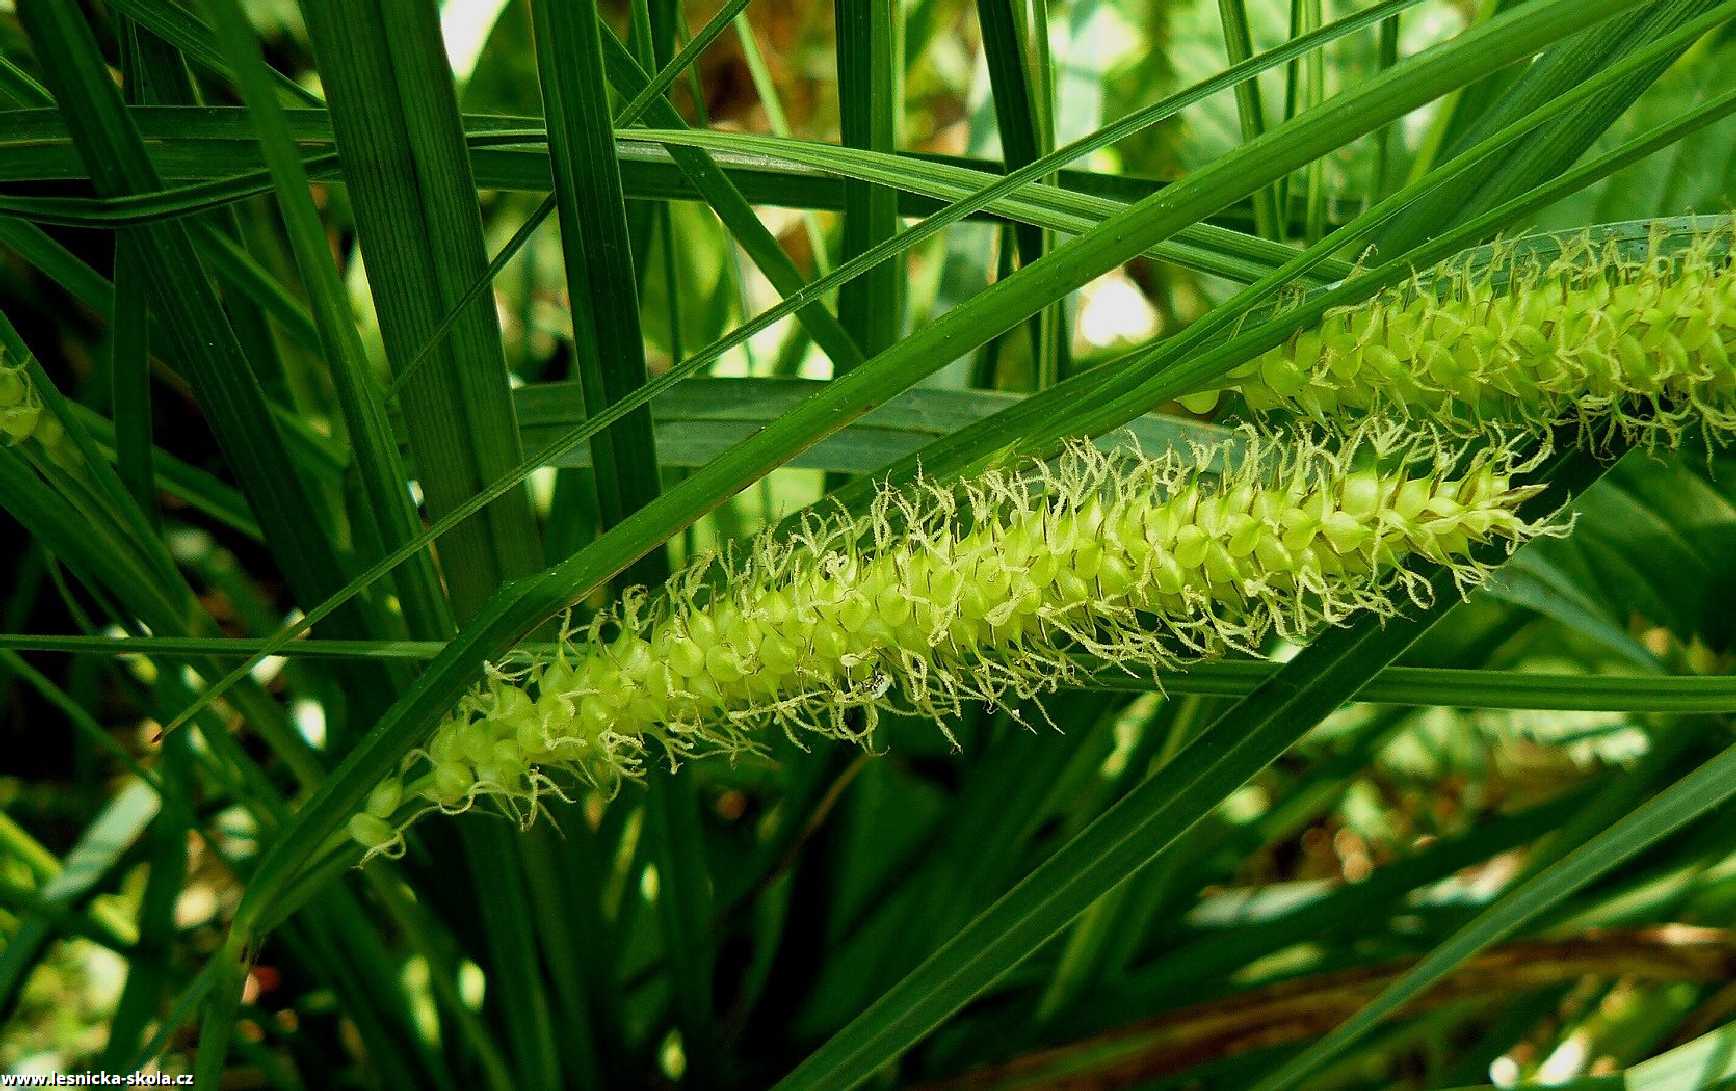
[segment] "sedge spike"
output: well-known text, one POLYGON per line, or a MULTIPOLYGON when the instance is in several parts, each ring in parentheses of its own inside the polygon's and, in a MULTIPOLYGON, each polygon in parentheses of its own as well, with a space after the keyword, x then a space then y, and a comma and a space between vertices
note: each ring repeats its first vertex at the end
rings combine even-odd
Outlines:
POLYGON ((640 773, 652 742, 672 759, 755 748, 755 733, 767 728, 868 742, 881 711, 917 714, 943 723, 970 701, 1005 707, 1087 679, 1087 659, 1150 674, 1232 651, 1254 654, 1269 635, 1298 639, 1364 610, 1389 615, 1430 588, 1406 563, 1421 559, 1450 567, 1464 591, 1487 573, 1471 553, 1473 543, 1499 539, 1512 546, 1551 529, 1548 521, 1526 521, 1517 507, 1537 489, 1512 482, 1525 468, 1508 446, 1487 447, 1463 466, 1458 446, 1389 428, 1363 430, 1333 446, 1247 434, 1238 442, 1151 458, 1075 442, 1056 462, 987 473, 952 489, 930 484, 880 493, 866 514, 813 516, 790 537, 759 536, 741 554, 705 557, 673 576, 655 601, 641 588, 540 660, 495 667, 351 821, 349 834, 372 854, 401 851, 403 826, 426 809, 459 812, 486 798, 523 823, 533 819, 543 792, 561 793, 554 773, 607 791, 640 773))
POLYGON ((1577 424, 1580 441, 1596 452, 1620 442, 1651 448, 1676 446, 1685 432, 1702 431, 1707 438, 1723 443, 1736 436, 1736 278, 1729 265, 1734 230, 1728 225, 1701 233, 1684 248, 1668 250, 1655 235, 1641 257, 1624 256, 1618 244, 1579 237, 1548 262, 1508 245, 1484 266, 1451 261, 1408 284, 1387 289, 1361 305, 1328 311, 1321 323, 1229 372, 1221 386, 1184 396, 1181 403, 1195 412, 1208 412, 1225 392, 1238 393, 1255 416, 1303 415, 1326 427, 1376 416, 1418 419, 1463 436, 1491 426, 1577 424))

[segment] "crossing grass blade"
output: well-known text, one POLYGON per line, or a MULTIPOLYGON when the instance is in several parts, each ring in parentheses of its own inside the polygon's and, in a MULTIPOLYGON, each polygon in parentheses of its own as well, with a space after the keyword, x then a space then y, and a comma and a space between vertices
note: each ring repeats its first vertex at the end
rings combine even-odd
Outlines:
MULTIPOLYGON (((976 7, 1003 156, 1009 173, 1037 161, 1053 150, 1053 96, 1044 76, 1050 66, 1034 62, 1034 53, 1046 58, 1048 30, 1045 4, 1030 5, 1022 0, 978 0, 976 7)), ((1045 310, 1031 326, 1036 388, 1050 387, 1070 370, 1064 304, 1045 310)), ((1018 252, 1024 263, 1036 261, 1053 240, 1049 233, 1024 224, 1015 230, 1018 252)))
MULTIPOLYGON (((841 145, 890 153, 897 149, 902 116, 903 58, 895 5, 881 0, 834 0, 841 145)), ((889 262, 877 266, 839 288, 839 319, 868 356, 890 347, 902 331, 903 276, 899 264, 889 262)), ((896 193, 887 187, 854 180, 846 183, 839 260, 852 259, 896 234, 899 227, 896 193)))
MULTIPOLYGON (((691 378, 656 399, 651 405, 660 465, 695 468, 711 460, 819 389, 817 380, 756 378, 691 378)), ((935 439, 1022 401, 1025 395, 996 391, 917 387, 905 391, 827 439, 794 457, 787 466, 868 476, 935 439)), ((541 451, 582 421, 569 383, 536 383, 519 388, 514 395, 527 450, 541 451)), ((1229 430, 1178 416, 1151 414, 1129 423, 1128 430, 1143 452, 1154 454, 1172 449, 1183 450, 1190 441, 1209 443, 1228 438, 1229 430)), ((575 448, 554 459, 555 466, 588 466, 592 464, 584 448, 575 448)))
MULTIPOLYGON (((1246 60, 1253 52, 1246 6, 1243 0, 1219 0, 1218 6, 1226 56, 1232 65, 1246 60)), ((1258 80, 1251 80, 1237 86, 1235 93, 1237 109, 1243 140, 1253 140, 1266 130, 1265 111, 1258 80)), ((1256 230, 1267 239, 1281 240, 1284 220, 1280 217, 1276 189, 1265 189, 1256 194, 1252 200, 1256 230)))
MULTIPOLYGON (((1356 700, 1363 703, 1477 709, 1539 710, 1695 714, 1736 711, 1736 679, 1720 676, 1639 674, 1584 675, 1457 668, 1395 667, 1385 668, 1359 691, 1356 700)), ((147 655, 165 659, 248 656, 263 646, 263 641, 243 638, 117 637, 0 633, 0 649, 114 656, 147 655)), ((1099 663, 1091 687, 1133 693, 1163 692, 1180 696, 1243 697, 1280 669, 1272 661, 1224 660, 1197 663, 1180 673, 1162 673, 1156 681, 1099 663)), ((341 658, 347 657, 421 660, 436 659, 445 645, 437 641, 372 641, 300 640, 280 651, 286 657, 341 658)), ((532 641, 520 646, 522 651, 552 651, 553 646, 532 641)))
MULTIPOLYGON (((1393 226, 1382 239, 1383 246, 1410 246, 1455 218, 1476 214, 1556 175, 1568 168, 1655 79, 1673 57, 1659 57, 1649 71, 1637 72, 1620 86, 1611 87, 1574 116, 1562 118, 1523 146, 1516 146, 1493 164, 1489 177, 1462 179, 1421 204, 1393 226)), ((1512 89, 1461 131, 1449 152, 1468 146, 1519 116, 1584 83, 1618 59, 1714 8, 1707 0, 1674 0, 1627 13, 1580 37, 1554 47, 1521 75, 1512 89)))
MULTIPOLYGON (((534 5, 538 54, 569 294, 572 302, 580 411, 596 412, 618 402, 645 384, 647 372, 624 201, 614 157, 615 149, 598 18, 578 6, 542 3, 534 5)), ((590 446, 600 509, 608 526, 653 498, 661 490, 649 411, 638 409, 591 437, 590 446)), ((655 563, 645 577, 660 579, 655 563)))
POLYGON ((679 78, 687 73, 700 56, 743 12, 751 0, 727 0, 707 22, 632 99, 622 110, 617 125, 628 125, 641 116, 652 101, 665 95, 679 78))
MULTIPOLYGON (((444 313, 485 270, 480 217, 458 121, 457 107, 433 15, 424 3, 355 6, 318 0, 304 8, 331 105, 331 116, 357 221, 358 239, 393 369, 402 369, 427 340, 444 313)), ((401 394, 411 454, 432 515, 439 517, 519 460, 503 352, 494 309, 479 299, 434 351, 434 363, 401 394)), ((466 617, 502 580, 540 567, 542 550, 525 495, 510 490, 474 518, 458 525, 441 544, 441 565, 456 618, 466 617)))
MULTIPOLYGON (((711 157, 696 149, 670 154, 676 166, 688 178, 739 245, 782 296, 789 296, 802 289, 803 279, 790 258, 756 216, 746 198, 711 157)), ((839 366, 850 367, 861 358, 861 349, 832 314, 817 302, 806 305, 795 312, 823 351, 839 366)), ((619 93, 638 96, 650 79, 610 28, 605 27, 603 40, 605 69, 610 82, 619 93)), ((646 121, 661 127, 684 128, 682 117, 666 101, 654 98, 646 108, 646 121)))
POLYGON ((42 84, 21 68, 10 58, 0 54, 0 90, 24 107, 42 107, 53 106, 53 97, 42 84))
MULTIPOLYGON (((211 40, 208 31, 194 12, 185 7, 162 0, 115 0, 114 8, 219 77, 232 75, 219 50, 211 40)), ((323 106, 320 97, 280 73, 272 70, 270 75, 278 91, 306 105, 323 106)))

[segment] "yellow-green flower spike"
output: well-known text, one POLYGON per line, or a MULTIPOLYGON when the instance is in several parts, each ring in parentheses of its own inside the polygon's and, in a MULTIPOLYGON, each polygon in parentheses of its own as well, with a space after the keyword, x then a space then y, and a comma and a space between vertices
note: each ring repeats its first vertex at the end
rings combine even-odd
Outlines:
POLYGON ((1731 228, 1727 227, 1700 236, 1684 249, 1666 253, 1655 240, 1644 258, 1623 257, 1615 246, 1582 239, 1545 264, 1516 250, 1481 268, 1447 265, 1404 287, 1388 289, 1363 305, 1329 312, 1321 323, 1227 374, 1223 387, 1190 394, 1182 403, 1195 411, 1208 411, 1224 390, 1238 391, 1255 414, 1304 414, 1327 426, 1377 415, 1426 419, 1463 435, 1493 421, 1539 428, 1578 421, 1582 439, 1597 448, 1617 438, 1640 445, 1674 444, 1683 432, 1699 429, 1720 440, 1736 432, 1736 279, 1730 268, 1731 228))
POLYGON ((528 822, 557 770, 606 790, 640 771, 652 740, 673 758, 749 748, 765 727, 865 741, 881 709, 920 714, 943 722, 969 700, 1005 706, 1084 680, 1088 656, 1131 670, 1156 671, 1232 650, 1254 653, 1271 633, 1297 639, 1359 611, 1389 612, 1429 586, 1404 565, 1417 557, 1450 566, 1466 588, 1485 573, 1468 551, 1481 540, 1524 541, 1544 529, 1516 512, 1533 488, 1513 485, 1513 455, 1493 448, 1454 475, 1455 449, 1394 431, 1358 433, 1337 447, 1262 438, 1153 459, 1076 444, 1055 464, 985 474, 956 489, 927 486, 881 493, 865 516, 812 517, 793 537, 761 536, 740 555, 704 558, 673 577, 655 601, 641 588, 548 659, 491 671, 407 762, 402 781, 376 790, 350 831, 370 852, 396 851, 402 824, 424 809, 461 811, 483 796, 528 822))

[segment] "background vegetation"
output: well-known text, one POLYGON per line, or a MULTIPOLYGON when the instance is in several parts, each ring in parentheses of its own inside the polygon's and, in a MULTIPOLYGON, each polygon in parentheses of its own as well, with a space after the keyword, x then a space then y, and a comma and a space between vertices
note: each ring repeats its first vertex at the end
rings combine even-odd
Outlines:
POLYGON ((197 1070, 208 1087, 1193 1087, 1712 1086, 1736 1074, 1736 828, 1717 809, 1736 787, 1731 738, 1736 463, 1722 450, 1559 460, 1550 478, 1579 514, 1572 537, 1530 545, 1467 602, 1448 592, 1406 617, 1337 629, 1299 653, 1053 696, 1034 731, 1000 708, 947 724, 884 722, 871 753, 769 737, 764 755, 657 768, 612 800, 586 795, 524 833, 489 813, 420 822, 401 861, 326 853, 333 832, 478 672, 573 601, 594 610, 620 587, 836 494, 859 506, 871 475, 938 478, 1128 425, 1147 451, 1220 430, 1173 400, 1287 333, 1274 299, 1359 300, 1420 264, 1526 229, 1688 238, 1726 210, 1736 184, 1736 38, 1711 0, 1394 0, 1366 9, 1320 0, 883 0, 605 3, 559 0, 19 0, 0 3, 0 340, 66 438, 0 446, 0 733, 0 1070, 197 1070), (255 664, 217 701, 198 697, 297 617, 318 613, 313 637, 255 664), (866 253, 858 277, 797 292, 866 253))

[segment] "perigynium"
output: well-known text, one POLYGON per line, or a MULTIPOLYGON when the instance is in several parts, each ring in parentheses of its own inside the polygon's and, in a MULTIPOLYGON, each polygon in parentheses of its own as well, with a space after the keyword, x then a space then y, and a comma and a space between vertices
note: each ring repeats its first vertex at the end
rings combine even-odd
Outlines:
POLYGON ((1425 421, 1459 435, 1472 433, 1491 423, 1539 428, 1578 422, 1581 441, 1602 450, 1616 440, 1644 446, 1674 445, 1685 432, 1699 430, 1721 442, 1736 430, 1736 277, 1729 268, 1733 228, 1726 223, 1673 250, 1654 235, 1642 256, 1625 255, 1616 241, 1572 240, 1548 261, 1512 246, 1496 249, 1494 260, 1475 264, 1467 255, 1359 305, 1328 312, 1322 322, 1228 373, 1223 385, 1181 399, 1188 408, 1205 412, 1225 390, 1238 392, 1256 416, 1302 414, 1330 427, 1372 416, 1425 421))
POLYGON ((59 421, 46 411, 25 366, 8 362, 4 348, 0 346, 0 443, 21 444, 33 441, 41 445, 44 451, 51 453, 58 451, 65 436, 59 421))
POLYGON ((528 823, 542 794, 573 778, 607 790, 641 771, 653 743, 673 758, 750 749, 763 729, 867 741, 882 709, 926 716, 942 724, 972 700, 1007 707, 1084 679, 1092 662, 1153 673, 1233 650, 1254 654, 1271 634, 1297 640, 1362 610, 1387 614, 1428 587, 1407 565, 1419 559, 1450 567, 1463 590, 1487 572, 1470 547, 1493 538, 1515 545, 1549 529, 1517 511, 1535 488, 1514 484, 1518 455, 1501 443, 1469 456, 1431 436, 1367 427, 1331 445, 1248 432, 1233 443, 1152 457, 1074 442, 1057 461, 984 474, 959 486, 883 490, 865 515, 813 515, 791 536, 762 535, 740 550, 700 558, 672 577, 656 597, 637 587, 579 632, 568 632, 553 654, 495 667, 351 821, 349 833, 371 853, 398 851, 404 825, 425 810, 461 811, 486 797, 528 823))

